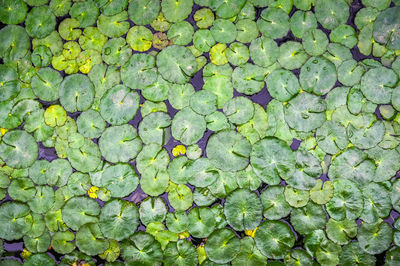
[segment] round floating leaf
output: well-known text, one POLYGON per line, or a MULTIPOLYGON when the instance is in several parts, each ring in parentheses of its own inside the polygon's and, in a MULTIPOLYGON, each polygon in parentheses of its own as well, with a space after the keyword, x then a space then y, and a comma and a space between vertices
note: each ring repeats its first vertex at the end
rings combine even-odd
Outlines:
POLYGON ((104 157, 107 160, 114 163, 121 162, 127 162, 135 158, 142 149, 142 142, 138 136, 135 128, 128 124, 118 126, 113 126, 106 129, 102 134, 99 140, 99 145, 101 153, 104 157))
POLYGON ((361 80, 361 90, 367 99, 377 104, 385 104, 390 103, 392 93, 398 81, 398 77, 395 72, 391 69, 383 67, 376 67, 378 68, 373 68, 367 71, 363 76, 361 80))
POLYGON ((230 100, 224 104, 223 110, 225 114, 231 123, 238 125, 243 124, 250 120, 253 117, 254 113, 254 107, 252 103, 248 98, 239 96, 234 98, 230 100))
POLYGON ((183 184, 177 185, 170 183, 170 185, 167 190, 168 194, 168 199, 171 205, 175 210, 180 211, 187 210, 192 205, 193 201, 193 195, 190 189, 190 188, 183 184))
POLYGON ((260 196, 263 207, 264 207, 263 214, 264 217, 270 220, 278 220, 287 216, 290 214, 292 208, 286 201, 284 195, 284 186, 271 186, 262 192, 260 196))
POLYGON ((125 86, 134 89, 140 89, 144 87, 152 84, 156 81, 157 77, 157 71, 155 67, 155 58, 149 54, 144 54, 138 53, 132 55, 129 60, 125 65, 121 67, 121 78, 125 86))
POLYGON ((333 182, 334 188, 334 194, 332 198, 326 205, 326 209, 328 213, 333 219, 338 220, 349 219, 354 219, 358 218, 361 214, 363 210, 364 201, 360 190, 355 183, 349 180, 344 179, 340 179, 333 182))
POLYGON ((171 135, 170 131, 171 119, 167 113, 163 112, 152 112, 143 118, 143 119, 139 124, 139 135, 145 144, 156 143, 160 145, 163 145, 167 143, 171 135))
MULTIPOLYGON (((197 68, 197 64, 195 58, 192 53, 183 46, 174 45, 166 48, 161 51, 157 56, 157 64, 158 70, 165 80, 174 83, 182 84, 187 82, 195 73, 197 68)), ((166 3, 169 1, 165 1, 162 3, 166 3)), ((186 1, 192 1, 190 0, 183 0, 186 1)))
POLYGON ((44 114, 44 119, 46 124, 51 127, 62 126, 65 124, 67 118, 67 114, 63 107, 59 105, 52 105, 47 108, 44 114))
POLYGON ((291 41, 290 41, 283 43, 279 48, 279 54, 278 61, 281 66, 286 69, 291 70, 298 68, 301 68, 302 66, 307 60, 309 56, 308 55, 304 50, 302 44, 297 42, 291 41))
POLYGON ((271 185, 275 185, 279 184, 281 178, 285 179, 289 177, 294 173, 295 159, 295 155, 287 144, 283 141, 276 138, 268 137, 257 142, 253 145, 251 154, 250 159, 251 164, 257 176, 262 180, 267 183, 271 185))
POLYGON ((279 221, 264 221, 259 227, 256 232, 254 237, 256 245, 263 255, 269 258, 278 259, 283 258, 286 253, 291 250, 294 245, 295 241, 295 237, 289 226, 283 222, 279 221))
POLYGON ((275 63, 278 57, 279 51, 278 45, 276 44, 274 40, 265 36, 262 36, 252 41, 249 48, 251 58, 255 64, 260 66, 262 67, 266 67, 270 66, 275 63))
POLYGON ((138 177, 134 169, 131 165, 119 163, 111 166, 107 167, 102 174, 101 180, 102 186, 108 189, 111 193, 112 197, 122 198, 128 195, 135 190, 138 185, 139 181, 138 177))
POLYGON ((312 57, 302 66, 300 74, 300 83, 303 89, 308 92, 313 93, 317 95, 321 95, 325 94, 331 90, 335 84, 337 79, 336 69, 335 65, 328 60, 322 57, 312 57))
POLYGON ((39 185, 43 185, 47 183, 47 181, 46 172, 50 164, 51 163, 46 160, 36 160, 34 164, 29 168, 29 176, 35 183, 39 185))
POLYGON ((240 242, 233 231, 228 229, 220 229, 213 232, 207 240, 205 247, 205 251, 209 259, 214 262, 220 264, 227 263, 231 261, 235 258, 238 253, 240 249, 240 242))
POLYGON ((178 112, 173 118, 171 127, 172 135, 175 139, 181 142, 186 145, 190 145, 195 143, 201 139, 206 129, 206 123, 203 116, 196 113, 190 108, 185 108, 178 112))
POLYGON ((332 30, 341 24, 345 24, 349 16, 349 6, 345 0, 341 0, 337 1, 333 0, 317 0, 315 3, 315 11, 316 17, 319 23, 325 28, 329 30, 332 30))
POLYGON ((108 122, 113 125, 121 125, 126 123, 134 117, 139 107, 139 103, 140 97, 136 92, 131 92, 130 89, 123 85, 118 85, 107 91, 107 92, 101 99, 100 105, 99 107, 101 116, 108 122))
POLYGON ((48 186, 37 186, 36 189, 36 193, 33 199, 28 202, 28 204, 33 213, 45 213, 51 209, 54 203, 54 192, 52 187, 48 186))
POLYGON ((161 250, 161 246, 159 242, 155 240, 153 236, 145 232, 139 231, 133 235, 130 239, 122 243, 121 248, 121 256, 126 262, 130 264, 149 265, 161 265, 163 258, 163 251, 161 250))
POLYGON ((56 264, 53 259, 54 258, 50 257, 47 253, 41 253, 37 254, 33 254, 33 255, 28 257, 24 262, 24 265, 30 266, 41 265, 55 266, 56 264))
POLYGON ((123 11, 119 13, 111 16, 106 16, 102 14, 98 17, 97 24, 98 28, 102 34, 106 35, 106 36, 114 38, 119 37, 127 33, 130 27, 129 21, 125 21, 128 19, 128 13, 125 11, 123 11))
POLYGON ((134 51, 144 52, 151 48, 153 35, 151 31, 147 28, 143 26, 134 26, 129 30, 127 34, 126 39, 127 42, 134 51))
POLYGON ((217 223, 216 221, 214 212, 211 209, 203 207, 196 207, 191 209, 187 217, 188 228, 187 229, 188 231, 193 237, 202 238, 208 237, 216 228, 217 223))
POLYGON ((299 94, 294 98, 288 102, 288 103, 284 108, 285 120, 289 126, 297 131, 308 132, 313 130, 319 127, 324 123, 326 119, 325 115, 326 105, 325 100, 317 96, 305 92, 299 94))
POLYGON ((92 223, 98 223, 98 216, 100 212, 100 208, 98 203, 94 200, 86 197, 80 196, 82 197, 74 197, 68 200, 64 207, 62 209, 62 218, 68 227, 76 231, 80 228, 85 224, 92 223))
MULTIPOLYGON (((297 11, 291 16, 290 21, 291 30, 294 36, 298 38, 302 38, 305 32, 317 28, 317 21, 315 17, 315 14, 311 11, 304 12, 299 10, 300 11, 297 11)), ((299 8, 297 5, 296 3, 296 7, 299 8)))
POLYGON ((322 180, 318 179, 316 182, 315 186, 310 190, 310 199, 314 202, 318 204, 325 204, 330 201, 330 200, 333 196, 334 191, 333 190, 333 185, 331 181, 327 181, 322 184, 322 180))
POLYGON ((238 231, 250 230, 254 230, 261 222, 262 218, 263 207, 261 201, 258 197, 256 193, 250 191, 245 189, 240 189, 231 193, 226 199, 224 206, 224 213, 228 222, 232 227, 234 229, 238 231))
POLYGON ((296 76, 291 72, 287 70, 280 69, 272 72, 268 75, 266 81, 269 92, 273 98, 278 100, 282 102, 286 102, 296 95, 300 90, 300 85, 298 80, 296 76))
POLYGON ((343 250, 340 257, 340 264, 344 265, 345 264, 354 264, 367 265, 371 263, 375 264, 376 260, 377 259, 373 256, 364 252, 360 247, 358 242, 356 241, 348 244, 343 247, 343 250))
POLYGON ((237 35, 236 27, 235 26, 231 21, 224 19, 216 19, 213 24, 213 25, 210 29, 210 31, 215 41, 219 43, 230 43, 234 41, 237 35))
MULTIPOLYGON (((232 74, 232 83, 234 87, 238 92, 243 93, 247 95, 252 95, 261 91, 264 87, 264 80, 265 72, 263 68, 257 65, 247 63, 235 68, 232 74)), ((270 87, 269 89, 270 93, 271 91, 270 87)))
POLYGON ((29 212, 29 208, 26 204, 15 202, 4 202, 0 207, 0 237, 8 241, 16 240, 21 238, 28 233, 31 229, 33 221, 31 216, 29 212))
POLYGON ((0 65, 0 90, 1 88, 0 96, 0 100, 3 101, 11 100, 17 96, 21 88, 20 89, 20 84, 18 80, 18 73, 12 68, 5 65, 0 65))
POLYGON ((326 121, 322 126, 317 129, 316 134, 316 139, 319 147, 325 152, 329 154, 335 154, 342 150, 346 148, 349 142, 345 128, 338 123, 333 121, 326 121))
POLYGON ((66 232, 57 232, 52 236, 51 243, 51 247, 58 253, 63 254, 67 254, 72 252, 75 248, 75 243, 71 242, 75 239, 75 234, 69 231, 64 231, 66 232))
POLYGON ((25 177, 21 177, 21 178, 14 179, 10 184, 8 188, 8 193, 9 195, 12 199, 20 201, 25 202, 32 200, 34 198, 36 190, 34 184, 30 179, 25 177))
POLYGON ((68 159, 70 162, 72 167, 79 171, 83 172, 87 172, 94 171, 101 162, 101 156, 100 151, 98 147, 92 140, 88 139, 84 139, 83 145, 78 148, 68 148, 67 153, 68 159))
POLYGON ((37 253, 46 252, 48 249, 50 245, 51 237, 49 232, 45 231, 43 234, 37 237, 24 236, 23 241, 24 239, 24 244, 27 250, 33 253, 37 253))
POLYGON ((91 138, 96 138, 100 137, 106 126, 106 122, 104 120, 98 112, 94 110, 89 110, 82 112, 77 119, 77 125, 79 133, 86 137, 91 138))
POLYGON ((0 8, 0 21, 5 24, 18 24, 24 21, 25 18, 28 10, 27 5, 21 0, 5 0, 0 8))
POLYGON ((186 176, 187 180, 190 184, 195 186, 198 187, 206 187, 214 183, 217 178, 219 177, 219 173, 212 162, 212 161, 207 158, 199 158, 193 162, 189 162, 188 165, 188 171, 186 172, 186 176))
POLYGON ((160 169, 155 166, 151 166, 147 168, 141 173, 141 175, 140 184, 143 191, 147 194, 151 196, 157 196, 165 192, 168 186, 169 180, 169 175, 167 171, 163 169, 160 169))
POLYGON ((309 192, 310 191, 297 189, 290 186, 286 186, 285 189, 284 193, 285 199, 289 204, 290 205, 295 208, 298 208, 306 206, 309 200, 309 192))
POLYGON ((378 183, 371 183, 366 186, 363 190, 364 202, 364 208, 362 213, 360 217, 364 222, 372 223, 378 220, 379 216, 383 218, 389 216, 390 211, 391 207, 391 203, 389 191, 385 186, 378 183))
POLYGON ((233 97, 233 87, 230 78, 224 76, 218 75, 214 75, 206 80, 205 85, 204 83, 203 89, 206 90, 210 91, 216 95, 217 97, 217 108, 219 109, 223 108, 224 104, 228 101, 233 97))
POLYGON ((69 12, 69 14, 72 18, 77 19, 80 23, 80 27, 82 28, 86 28, 94 24, 99 14, 99 11, 94 1, 90 0, 89 1, 79 2, 73 4, 69 12))
POLYGON ((37 97, 44 101, 53 101, 58 99, 59 95, 59 87, 63 79, 59 73, 53 69, 49 68, 41 68, 31 80, 31 85, 34 92, 37 97))
POLYGON ((166 150, 161 147, 160 145, 154 143, 152 144, 146 145, 144 146, 142 151, 138 154, 138 156, 136 160, 136 167, 139 172, 139 173, 143 173, 146 169, 150 167, 154 167, 158 169, 166 169, 170 159, 168 154, 166 150))
POLYGON ((377 221, 371 224, 365 222, 361 224, 360 228, 358 229, 357 238, 360 246, 362 250, 372 255, 379 254, 386 250, 390 247, 392 240, 392 235, 393 231, 391 227, 385 222, 381 221, 377 221))
POLYGON ((303 39, 302 41, 304 50, 309 54, 309 55, 314 56, 322 55, 326 50, 328 46, 329 42, 328 38, 324 32, 319 29, 309 29, 311 30, 305 32, 302 37, 303 39))
POLYGON ((333 180, 346 179, 354 181, 361 185, 365 185, 374 180, 376 167, 373 161, 368 158, 367 154, 362 151, 358 149, 353 147, 343 151, 343 153, 332 159, 331 165, 328 172, 328 176, 333 180))
POLYGON ((188 17, 192 10, 193 2, 193 0, 177 0, 179 1, 171 0, 165 0, 167 1, 162 1, 161 5, 162 11, 168 21, 176 23, 177 22, 182 21, 188 17))
POLYGON ((22 130, 13 130, 8 132, 2 137, 0 145, 0 158, 9 166, 15 168, 26 168, 32 165, 35 161, 38 156, 38 147, 36 142, 34 138, 29 134, 22 130))
POLYGON ((141 202, 139 210, 140 217, 140 221, 146 226, 150 223, 155 222, 163 222, 166 218, 167 212, 167 208, 163 199, 159 197, 149 197, 147 198, 141 202))
POLYGON ((292 210, 291 215, 290 221, 296 231, 301 234, 306 235, 318 229, 324 229, 326 222, 326 216, 323 207, 312 202, 309 202, 307 205, 301 208, 296 208, 292 210))
POLYGON ((144 25, 152 23, 157 17, 159 13, 160 9, 160 1, 156 0, 141 0, 137 1, 132 1, 130 2, 128 12, 130 20, 131 20, 137 25, 144 25))
POLYGON ((285 36, 289 30, 290 26, 288 14, 280 8, 269 7, 269 8, 263 10, 260 17, 257 21, 257 25, 261 33, 265 36, 270 38, 275 39, 281 38, 285 36))
POLYGON ((64 106, 65 110, 72 113, 78 111, 84 111, 88 109, 91 105, 93 101, 94 97, 94 88, 93 84, 87 76, 80 74, 74 74, 66 77, 61 84, 59 89, 60 103, 64 106))
POLYGON ((400 49, 400 38, 397 33, 399 32, 400 28, 400 19, 398 15, 400 11, 400 7, 395 7, 389 8, 383 11, 378 15, 376 20, 374 24, 373 36, 376 41, 383 44, 387 45, 388 48, 392 50, 396 50, 400 49))
POLYGON ((192 243, 186 240, 179 240, 176 242, 170 242, 167 246, 164 251, 164 264, 167 265, 179 265, 183 266, 190 265, 198 265, 198 261, 197 254, 195 248, 192 243))
POLYGON ((190 98, 190 107, 197 113, 201 115, 207 115, 212 113, 216 111, 217 109, 217 97, 214 93, 204 90, 200 90, 192 95, 190 98))
POLYGON ((230 130, 225 130, 215 134, 210 137, 206 148, 207 156, 212 162, 216 167, 224 171, 238 171, 243 169, 247 166, 249 162, 249 158, 251 147, 250 143, 242 136, 238 133, 234 131, 230 130))
POLYGON ((333 219, 329 219, 328 223, 326 225, 326 232, 328 237, 335 243, 343 245, 348 243, 351 239, 352 238, 356 236, 358 227, 357 226, 356 222, 353 220, 347 220, 337 221, 333 219))
POLYGON ((55 29, 56 23, 56 18, 49 7, 50 6, 43 5, 41 6, 32 8, 25 19, 26 31, 30 37, 37 38, 43 38, 47 36, 55 29))
POLYGON ((23 58, 27 53, 30 48, 30 42, 29 37, 24 28, 20 26, 16 25, 8 25, 0 30, 0 38, 1 42, 0 47, 0 58, 5 59, 13 60, 23 58))
POLYGON ((90 223, 82 226, 76 234, 76 244, 80 251, 90 256, 98 255, 102 253, 109 247, 109 243, 107 239, 105 239, 100 230, 99 224, 95 223, 90 223))
POLYGON ((101 210, 99 222, 100 228, 104 236, 108 238, 114 239, 120 241, 127 238, 132 235, 135 231, 139 224, 139 215, 137 207, 132 203, 121 200, 115 199, 108 202, 103 206, 101 210))

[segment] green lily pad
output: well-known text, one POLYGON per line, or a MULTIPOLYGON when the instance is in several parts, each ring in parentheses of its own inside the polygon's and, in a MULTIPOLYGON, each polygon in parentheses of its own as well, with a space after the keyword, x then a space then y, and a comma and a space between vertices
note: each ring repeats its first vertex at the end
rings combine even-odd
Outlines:
MULTIPOLYGON (((298 38, 302 38, 304 34, 305 33, 310 30, 316 29, 317 27, 317 21, 315 15, 312 11, 302 11, 298 10, 291 16, 290 21, 290 27, 293 34, 295 36, 298 38)), ((296 7, 298 7, 297 4, 296 7)))
POLYGON ((219 173, 210 159, 206 158, 200 158, 196 160, 188 163, 188 169, 186 172, 185 171, 187 180, 190 184, 200 188, 201 187, 206 187, 214 183, 217 178, 219 177, 219 173))
POLYGON ((240 242, 233 231, 228 229, 220 229, 213 232, 207 240, 207 242, 205 245, 205 251, 209 259, 214 262, 219 264, 231 262, 235 258, 238 253, 240 249, 240 242))
POLYGON ((155 58, 148 54, 134 54, 125 65, 121 67, 121 78, 125 86, 134 89, 140 89, 145 86, 153 84, 157 80, 157 75, 155 65, 155 58))
POLYGON ((201 139, 206 129, 206 123, 203 116, 196 113, 190 108, 184 108, 175 115, 172 121, 171 129, 172 135, 175 139, 181 142, 186 145, 190 145, 195 143, 201 139))
POLYGON ((315 3, 315 11, 316 17, 319 23, 325 28, 329 30, 332 30, 341 24, 345 24, 349 16, 349 7, 348 3, 344 0, 337 1, 333 0, 316 0, 315 3))
MULTIPOLYGON (((174 83, 182 84, 187 82, 195 73, 197 68, 197 64, 195 58, 192 53, 183 46, 174 45, 166 48, 161 51, 157 56, 157 64, 158 70, 165 80, 174 83)), ((192 1, 190 0, 184 0, 187 1, 192 1)), ((162 2, 166 3, 167 1, 162 2)))
POLYGON ((73 74, 66 77, 60 85, 59 89, 60 103, 64 106, 65 110, 69 112, 84 111, 90 108, 94 98, 94 88, 93 84, 87 76, 80 74, 73 74))
POLYGON ((187 225, 188 225, 187 229, 191 236, 199 238, 204 238, 209 237, 212 232, 216 229, 217 222, 216 221, 214 212, 210 209, 205 207, 196 207, 191 209, 187 216, 187 225))
POLYGON ((138 155, 136 161, 136 167, 139 172, 139 173, 143 173, 146 169, 150 167, 154 167, 159 170, 164 169, 166 169, 170 159, 168 154, 166 150, 162 148, 163 147, 159 145, 154 143, 153 144, 145 145, 142 150, 138 155))
POLYGON ((58 253, 63 254, 67 254, 72 252, 75 248, 75 243, 71 242, 75 239, 75 234, 69 231, 64 231, 66 232, 57 232, 53 235, 51 239, 51 243, 52 249, 53 249, 58 253))
POLYGON ((147 28, 143 26, 133 26, 128 32, 126 38, 127 43, 129 44, 132 49, 132 50, 142 52, 146 51, 150 49, 152 45, 152 40, 153 36, 151 31, 147 28))
POLYGON ((139 135, 145 144, 155 143, 163 145, 167 143, 171 135, 170 131, 171 119, 167 113, 163 112, 154 112, 149 114, 140 122, 139 127, 139 135))
POLYGON ((256 65, 258 65, 262 67, 267 67, 272 65, 276 62, 278 58, 279 50, 278 46, 274 40, 265 36, 262 36, 252 41, 249 48, 251 58, 256 65))
POLYGON ((217 96, 217 108, 219 109, 223 108, 224 104, 230 100, 233 96, 233 87, 231 82, 229 78, 224 76, 216 75, 214 75, 205 81, 203 88, 205 90, 211 91, 213 93, 217 96))
POLYGON ((141 173, 141 175, 140 184, 143 191, 147 194, 151 196, 157 196, 163 193, 167 190, 169 181, 169 175, 166 169, 160 169, 155 166, 151 166, 147 168, 141 173))
POLYGON ((192 192, 188 186, 182 184, 178 185, 171 183, 167 190, 168 194, 168 199, 171 205, 175 210, 180 211, 187 210, 192 205, 193 201, 193 196, 192 192))
POLYGON ((51 209, 54 203, 54 191, 52 187, 48 186, 37 186, 35 195, 32 200, 29 201, 28 204, 32 212, 37 213, 45 213, 51 209))
POLYGON ((94 110, 89 110, 82 112, 77 119, 77 125, 79 133, 86 137, 92 138, 96 138, 100 137, 103 131, 105 130, 106 124, 105 120, 101 117, 100 113, 94 110))
POLYGON ((376 67, 378 68, 373 68, 367 71, 364 75, 361 80, 361 90, 367 99, 377 104, 385 104, 390 103, 392 93, 398 81, 398 77, 395 72, 391 69, 383 67, 376 67))
POLYGON ((56 23, 56 18, 49 7, 45 5, 41 6, 35 7, 30 10, 25 19, 26 31, 30 37, 35 38, 42 38, 46 37, 55 29, 56 23))
POLYGON ((232 227, 234 229, 238 231, 250 230, 254 230, 261 222, 262 218, 263 207, 261 201, 255 193, 245 189, 240 189, 233 192, 226 198, 226 202, 224 204, 224 213, 228 222, 232 227))
POLYGON ((99 140, 99 147, 102 154, 106 160, 114 163, 121 162, 127 162, 135 158, 139 153, 142 149, 142 142, 137 133, 135 128, 128 124, 118 126, 113 126, 106 129, 102 134, 99 140))
POLYGON ((168 21, 176 23, 182 21, 188 17, 192 10, 193 2, 193 0, 181 0, 177 1, 173 0, 166 0, 168 1, 163 1, 161 4, 162 11, 165 17, 168 21))
POLYGON ((257 21, 257 25, 261 33, 265 36, 274 39, 283 38, 288 32, 290 27, 289 18, 288 14, 284 11, 282 9, 273 7, 268 8, 263 10, 260 17, 257 21))
POLYGON ((21 0, 8 0, 3 3, 2 2, 2 7, 0 9, 0 21, 5 24, 18 24, 24 21, 28 10, 27 5, 21 0))
POLYGON ((336 69, 333 63, 326 59, 322 57, 312 57, 302 66, 300 74, 300 83, 303 89, 308 92, 313 93, 317 95, 321 95, 325 94, 331 90, 335 84, 337 79, 336 69))
POLYGON ((210 29, 210 31, 215 41, 219 43, 230 43, 234 41, 236 39, 237 33, 235 25, 230 21, 225 19, 216 19, 213 24, 213 25, 210 29))
POLYGON ((234 98, 230 100, 224 104, 223 110, 225 114, 231 123, 239 125, 243 124, 250 120, 253 117, 254 113, 254 107, 252 103, 248 98, 239 96, 234 98))
POLYGON ((59 99, 59 87, 63 79, 61 75, 56 71, 50 68, 41 68, 31 80, 31 85, 34 92, 37 97, 44 101, 53 101, 59 99))
POLYGON ((270 220, 278 220, 287 216, 290 214, 292 208, 286 201, 284 195, 284 186, 271 186, 262 192, 260 196, 263 207, 264 208, 263 213, 264 217, 270 220))
POLYGON ((115 197, 120 198, 127 196, 137 188, 139 181, 138 177, 133 167, 128 164, 120 163, 107 167, 102 174, 101 180, 102 186, 106 188, 111 192, 111 196, 115 197))
POLYGON ((16 240, 21 238, 28 233, 31 229, 33 221, 29 211, 29 207, 25 204, 17 202, 4 202, 0 207, 0 222, 1 220, 0 227, 0 237, 8 241, 16 240))
POLYGON ((375 263, 377 259, 373 256, 364 252, 360 247, 358 242, 356 241, 348 244, 343 247, 343 250, 340 257, 340 264, 351 264, 358 263, 361 265, 367 265, 371 263, 375 263))
POLYGON ((316 182, 315 186, 310 190, 310 199, 314 202, 321 205, 326 203, 330 201, 330 200, 333 196, 334 192, 334 188, 332 183, 331 181, 327 181, 323 183, 322 184, 322 180, 318 179, 316 182))
POLYGON ((84 225, 90 223, 98 223, 98 217, 97 217, 100 213, 100 208, 98 203, 94 200, 86 197, 81 196, 77 197, 70 198, 62 209, 62 218, 67 226, 72 229, 76 231, 84 225))
POLYGON ((78 148, 67 148, 67 157, 70 162, 72 167, 79 171, 84 172, 89 172, 95 170, 101 161, 101 155, 100 151, 98 147, 94 142, 89 139, 84 139, 83 145, 78 148))
POLYGON ((32 165, 35 161, 38 156, 38 147, 36 142, 34 138, 29 134, 22 130, 13 130, 8 132, 2 137, 0 145, 0 157, 8 166, 19 169, 22 168, 26 168, 32 165))
POLYGON ((130 27, 130 23, 127 21, 128 17, 128 12, 124 11, 123 11, 119 13, 111 16, 107 16, 103 14, 101 14, 98 18, 97 22, 97 26, 101 33, 111 38, 121 37, 123 35, 127 33, 130 27))
POLYGON ((39 265, 44 265, 55 266, 56 264, 53 259, 54 258, 50 257, 47 253, 41 253, 37 254, 34 254, 26 259, 24 262, 24 265, 30 266, 39 265))
POLYGON ((139 231, 133 235, 130 239, 122 243, 121 248, 121 257, 130 265, 138 264, 143 265, 161 265, 163 258, 163 252, 161 249, 161 244, 151 235, 145 232, 139 231))
POLYGON ((358 229, 357 238, 361 249, 367 253, 372 255, 379 254, 388 249, 392 242, 392 235, 393 231, 391 227, 385 222, 381 221, 377 221, 373 223, 365 223, 367 222, 362 223, 360 228, 358 229))
POLYGON ((50 245, 51 237, 49 232, 45 231, 43 234, 37 237, 24 236, 23 241, 24 239, 24 244, 27 250, 33 253, 37 253, 46 252, 48 249, 50 245))
POLYGON ((132 50, 129 46, 124 38, 120 37, 118 38, 113 38, 107 41, 102 48, 102 58, 105 63, 109 65, 123 66, 128 61, 132 54, 132 50))
POLYGON ((319 127, 324 123, 326 119, 325 115, 326 105, 325 101, 321 98, 311 94, 305 92, 299 94, 294 98, 290 100, 284 108, 285 120, 289 126, 297 131, 308 132, 313 130, 319 127))
POLYGON ((99 14, 99 10, 96 5, 94 1, 90 0, 89 1, 79 2, 73 4, 69 12, 69 14, 72 18, 77 19, 80 23, 80 27, 82 28, 86 28, 94 24, 96 21, 99 14))
POLYGON ((164 264, 167 265, 179 265, 183 266, 190 265, 198 265, 198 260, 195 248, 192 243, 186 240, 179 240, 175 243, 176 242, 171 242, 169 243, 164 251, 164 264))
POLYGON ((20 26, 16 25, 8 25, 0 30, 0 38, 1 42, 0 47, 0 58, 10 60, 14 60, 22 58, 26 55, 31 46, 30 45, 29 37, 24 28, 20 26))
POLYGON ((388 49, 396 50, 400 49, 400 39, 396 32, 398 32, 400 28, 400 19, 397 14, 400 12, 400 7, 396 7, 388 8, 380 13, 377 17, 376 21, 374 22, 373 35, 374 39, 378 42, 387 45, 388 49))
POLYGON ((163 199, 159 197, 149 197, 147 198, 141 202, 139 210, 140 217, 140 221, 146 226, 151 223, 156 222, 162 222, 166 219, 167 213, 167 208, 163 199))
POLYGON ((250 159, 251 164, 257 176, 262 180, 270 185, 275 185, 279 184, 281 178, 285 179, 291 176, 294 172, 295 160, 295 156, 288 145, 283 141, 276 138, 268 137, 257 142, 253 145, 251 154, 250 159))
POLYGON ((134 1, 130 2, 128 10, 129 18, 137 25, 144 25, 152 23, 157 17, 159 13, 160 9, 160 1, 154 0, 141 0, 139 1, 134 1))
POLYGON ((108 202, 102 207, 101 212, 99 218, 99 223, 101 231, 105 237, 113 239, 120 241, 129 237, 134 233, 139 224, 139 215, 137 207, 132 203, 117 199, 108 202))
POLYGON ((307 53, 305 51, 301 43, 293 41, 289 41, 284 43, 279 47, 279 55, 277 59, 279 63, 282 67, 286 69, 291 70, 302 67, 309 57, 307 53))
POLYGON ((298 80, 296 76, 291 72, 283 69, 278 69, 280 70, 275 70, 268 75, 266 79, 268 90, 272 97, 282 102, 286 102, 295 96, 300 90, 300 85, 298 80))
POLYGON ((90 256, 98 255, 102 253, 109 247, 109 243, 107 239, 105 239, 100 229, 99 224, 95 223, 90 223, 82 226, 76 234, 76 245, 80 250, 82 252, 90 256))
POLYGON ((355 183, 349 180, 345 179, 340 179, 333 181, 334 189, 334 194, 330 201, 326 205, 326 209, 331 218, 338 220, 349 219, 349 220, 358 218, 362 214, 364 202, 361 191, 355 183))
POLYGON ((212 162, 216 167, 224 171, 238 171, 244 169, 249 163, 249 158, 251 146, 249 142, 242 136, 238 133, 230 130, 225 130, 215 134, 210 137, 206 148, 207 156, 212 162))
POLYGON ((263 222, 258 228, 255 234, 254 238, 256 245, 263 255, 269 258, 278 259, 283 258, 286 253, 291 250, 294 245, 295 241, 295 237, 289 226, 283 222, 279 221, 273 221, 269 220, 263 222))
POLYGON ((329 219, 329 220, 326 225, 326 232, 328 237, 334 242, 338 244, 343 245, 347 244, 350 240, 356 236, 358 227, 357 226, 356 222, 353 220, 347 220, 337 221, 333 219, 329 219))

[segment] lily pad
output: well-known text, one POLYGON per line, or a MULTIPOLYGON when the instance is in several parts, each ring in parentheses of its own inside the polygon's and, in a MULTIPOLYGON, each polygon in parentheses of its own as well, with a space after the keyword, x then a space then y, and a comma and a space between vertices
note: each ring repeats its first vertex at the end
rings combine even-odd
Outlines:
POLYGON ((221 229, 214 231, 211 235, 207 240, 205 247, 205 251, 209 259, 214 262, 219 264, 231 262, 237 255, 240 249, 240 242, 232 230, 226 229, 221 229))
POLYGON ((178 112, 174 117, 172 121, 171 129, 172 135, 175 139, 180 141, 186 145, 190 145, 195 143, 201 139, 206 129, 206 123, 203 116, 196 113, 190 108, 187 107, 178 112))

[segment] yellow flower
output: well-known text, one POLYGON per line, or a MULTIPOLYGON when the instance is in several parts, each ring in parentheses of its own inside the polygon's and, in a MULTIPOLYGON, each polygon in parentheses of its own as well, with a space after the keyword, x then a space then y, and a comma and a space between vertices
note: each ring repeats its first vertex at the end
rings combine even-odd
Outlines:
POLYGON ((181 155, 185 155, 186 153, 186 147, 182 145, 178 145, 174 147, 172 151, 173 156, 177 157, 177 156, 181 155))
POLYGON ((257 226, 254 230, 245 230, 245 234, 253 238, 254 238, 254 236, 258 228, 257 226))
POLYGON ((0 128, 1 137, 2 136, 8 131, 8 129, 0 128))
POLYGON ((90 198, 96 199, 98 196, 97 197, 97 192, 99 189, 98 187, 94 186, 93 186, 88 190, 88 194, 90 198))
POLYGON ((21 253, 22 258, 25 259, 31 256, 33 254, 31 252, 24 248, 22 252, 21 253))

